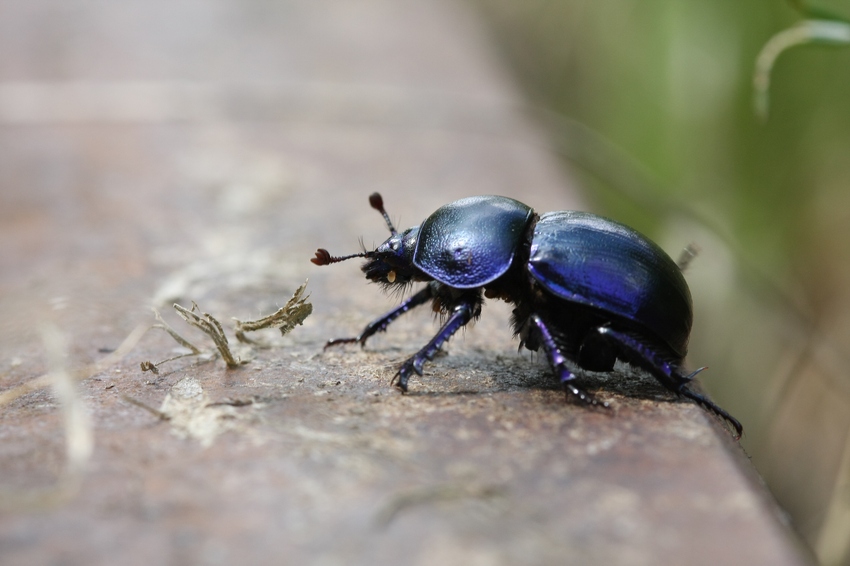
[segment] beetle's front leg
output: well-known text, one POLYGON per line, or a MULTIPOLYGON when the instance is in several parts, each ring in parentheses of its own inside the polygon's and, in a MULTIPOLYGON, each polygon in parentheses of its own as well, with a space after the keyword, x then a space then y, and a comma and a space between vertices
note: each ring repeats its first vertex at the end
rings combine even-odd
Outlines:
POLYGON ((456 332, 471 320, 475 312, 475 305, 473 301, 468 301, 455 306, 445 323, 434 337, 420 350, 413 356, 404 362, 393 379, 394 384, 402 391, 406 392, 409 378, 414 372, 421 376, 423 372, 423 366, 426 361, 431 360, 442 345, 446 341, 456 332))
POLYGON ((385 331, 389 324, 403 314, 415 307, 424 304, 433 298, 433 290, 430 283, 421 290, 402 302, 399 306, 395 308, 369 323, 356 337, 348 338, 340 338, 328 340, 324 347, 327 348, 334 345, 359 342, 364 347, 367 339, 378 332, 385 331))

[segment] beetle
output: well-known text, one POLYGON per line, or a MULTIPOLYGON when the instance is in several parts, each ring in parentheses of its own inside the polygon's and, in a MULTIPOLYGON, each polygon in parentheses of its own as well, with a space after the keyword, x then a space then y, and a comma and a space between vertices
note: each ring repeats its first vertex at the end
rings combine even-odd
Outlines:
POLYGON ((740 437, 743 429, 740 422, 708 398, 688 386, 703 367, 687 374, 683 368, 692 322, 692 298, 680 268, 657 244, 633 229, 604 217, 582 211, 557 211, 538 215, 532 208, 516 200, 501 196, 466 197, 441 207, 420 224, 399 233, 384 208, 382 197, 376 192, 369 197, 370 205, 382 215, 392 235, 374 250, 336 257, 320 247, 311 261, 320 267, 358 257, 367 259, 361 268, 367 279, 389 289, 402 289, 418 281, 426 285, 393 309, 368 324, 356 337, 329 340, 324 347, 348 343, 364 344, 375 333, 385 331, 391 322, 415 307, 431 302, 434 310, 444 316, 444 323, 430 341, 400 366, 392 382, 404 392, 413 373, 422 375, 424 365, 455 332, 480 316, 484 298, 498 298, 513 304, 512 326, 521 348, 543 352, 567 393, 591 405, 599 402, 572 382, 581 370, 609 372, 618 359, 647 371, 669 390, 692 400, 728 422, 740 437))

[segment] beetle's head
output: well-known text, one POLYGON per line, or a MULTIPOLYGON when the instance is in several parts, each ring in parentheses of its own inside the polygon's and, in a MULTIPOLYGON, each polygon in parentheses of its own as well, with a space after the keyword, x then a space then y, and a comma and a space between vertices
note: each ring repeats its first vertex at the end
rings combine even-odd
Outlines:
POLYGON ((413 265, 413 255, 419 230, 417 226, 398 233, 383 207, 382 197, 377 193, 373 193, 369 198, 371 206, 382 214, 391 233, 390 237, 373 251, 364 250, 360 253, 337 257, 333 256, 325 249, 319 249, 310 261, 317 265, 327 265, 358 257, 367 258, 361 269, 370 281, 389 286, 406 285, 416 279, 422 279, 422 273, 413 265))
POLYGON ((400 233, 396 232, 388 239, 367 255, 368 260, 361 268, 367 278, 371 281, 387 285, 405 285, 411 282, 420 273, 413 263, 413 254, 419 230, 417 226, 400 233))

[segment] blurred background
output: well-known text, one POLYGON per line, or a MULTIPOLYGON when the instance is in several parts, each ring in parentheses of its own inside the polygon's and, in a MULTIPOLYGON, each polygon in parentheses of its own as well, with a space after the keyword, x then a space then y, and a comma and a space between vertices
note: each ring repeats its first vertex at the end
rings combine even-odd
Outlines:
MULTIPOLYGON (((549 130, 551 147, 580 184, 592 209, 631 224, 672 252, 689 240, 701 250, 686 272, 696 306, 688 365, 710 367, 700 378, 709 393, 745 425, 743 445, 791 521, 825 565, 850 565, 850 193, 850 46, 850 26, 837 22, 831 45, 799 45, 781 53, 771 71, 769 115, 757 114, 753 81, 759 55, 775 37, 807 20, 850 18, 850 3, 828 0, 807 7, 788 0, 687 2, 668 0, 471 0, 463 5, 486 22, 492 46, 511 67, 536 122, 549 130)), ((110 213, 91 217, 126 227, 116 248, 129 267, 103 277, 124 292, 149 267, 148 245, 163 250, 163 265, 180 255, 158 230, 164 222, 155 208, 137 211, 144 223, 114 215, 131 191, 153 193, 176 210, 197 212, 198 203, 171 184, 183 174, 187 185, 216 192, 241 159, 250 174, 216 195, 228 232, 211 234, 200 213, 180 217, 186 234, 199 234, 211 257, 222 258, 221 246, 247 236, 237 229, 248 219, 276 217, 281 193, 304 208, 327 193, 351 201, 332 208, 340 215, 305 229, 302 239, 345 251, 343 240, 378 221, 363 199, 371 190, 405 191, 412 196, 392 209, 433 210, 428 182, 436 176, 447 180, 440 191, 466 197, 471 178, 454 149, 425 135, 406 142, 405 126, 465 120, 484 131, 505 132, 516 126, 485 123, 492 112, 477 87, 492 84, 490 68, 469 74, 483 57, 455 48, 467 23, 449 26, 412 1, 392 6, 416 25, 386 33, 385 5, 373 8, 349 1, 331 2, 314 28, 310 3, 230 2, 159 4, 150 13, 144 4, 0 2, 0 69, 7 84, 5 104, 28 118, 28 102, 40 92, 61 118, 68 105, 104 119, 94 129, 117 136, 117 144, 93 136, 79 152, 104 157, 89 169, 64 156, 87 134, 73 122, 44 149, 35 130, 57 117, 36 117, 30 132, 7 125, 0 175, 9 187, 17 170, 40 180, 70 211, 57 226, 78 223, 86 228, 56 235, 55 257, 82 248, 100 263, 96 225, 75 198, 99 193, 92 171, 106 170, 110 213), (436 107, 433 115, 420 116, 405 98, 436 75, 467 96, 454 106, 435 92, 416 93, 436 107), (431 68, 415 49, 432 41, 404 41, 414 26, 420 36, 448 38, 431 68), (387 155, 382 136, 347 126, 385 116, 398 151, 387 155), (220 105, 227 120, 248 122, 249 135, 222 120, 186 133, 173 126, 218 116, 220 105), (370 35, 354 30, 365 21, 388 35, 350 50, 346 42, 370 35), (364 76, 373 87, 396 77, 405 88, 335 90, 342 83, 357 86, 364 76), (83 86, 107 84, 105 100, 128 99, 128 106, 106 106, 83 86), (298 122, 282 133, 273 120, 309 113, 313 128, 298 122), (255 202, 238 201, 245 184, 259 187, 255 202), (144 133, 128 134, 114 125, 125 121, 144 133), (64 190, 64 175, 77 180, 76 193, 64 190), (385 45, 409 46, 387 58, 385 45), (306 198, 294 186, 309 186, 313 196, 306 198), (325 167, 326 145, 336 167, 325 167), (231 90, 208 92, 218 81, 231 90), (18 155, 45 154, 27 163, 18 155), (28 81, 48 86, 29 92, 28 81), (11 5, 19 18, 2 17, 11 5), (343 123, 340 135, 328 123, 343 123), (190 154, 183 164, 176 149, 190 154), (70 246, 75 237, 89 246, 70 246), (330 75, 337 83, 315 81, 330 75)), ((535 158, 476 192, 516 190, 516 186, 563 187, 535 158)), ((307 270, 302 245, 267 238, 266 245, 307 270)), ((475 171, 503 158, 496 135, 493 149, 479 150, 475 171)), ((246 263, 224 264, 221 272, 230 276, 246 263)), ((20 191, 5 202, 30 204, 20 191)), ((495 92, 492 106, 498 110, 505 96, 495 92)))
MULTIPOLYGON (((633 0, 473 0, 490 25, 494 41, 508 58, 565 163, 583 179, 587 198, 598 210, 635 226, 670 250, 668 242, 690 237, 701 251, 686 273, 695 300, 695 324, 689 355, 690 367, 710 366, 701 379, 714 398, 745 424, 744 447, 799 530, 825 564, 850 564, 850 299, 850 49, 809 44, 783 51, 771 73, 769 116, 756 115, 753 81, 758 55, 772 37, 806 19, 850 17, 847 2, 823 2, 815 8, 784 2, 633 0)), ((848 29, 838 22, 839 36, 848 29)))

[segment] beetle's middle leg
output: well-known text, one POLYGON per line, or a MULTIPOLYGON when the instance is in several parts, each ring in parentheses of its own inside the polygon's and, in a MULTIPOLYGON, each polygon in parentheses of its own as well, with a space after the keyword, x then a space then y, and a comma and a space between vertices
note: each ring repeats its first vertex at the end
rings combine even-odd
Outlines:
POLYGON ((590 394, 577 387, 571 382, 575 377, 575 370, 572 363, 568 361, 559 348, 549 329, 538 314, 533 314, 528 318, 535 329, 541 344, 554 371, 558 376, 565 390, 579 399, 590 404, 607 406, 607 403, 600 403, 590 394))
POLYGON ((433 290, 430 283, 422 289, 404 301, 397 307, 369 323, 356 337, 331 339, 325 344, 325 348, 340 344, 360 342, 361 346, 365 346, 366 340, 370 337, 378 332, 385 331, 391 322, 410 310, 427 302, 433 298, 433 290))

